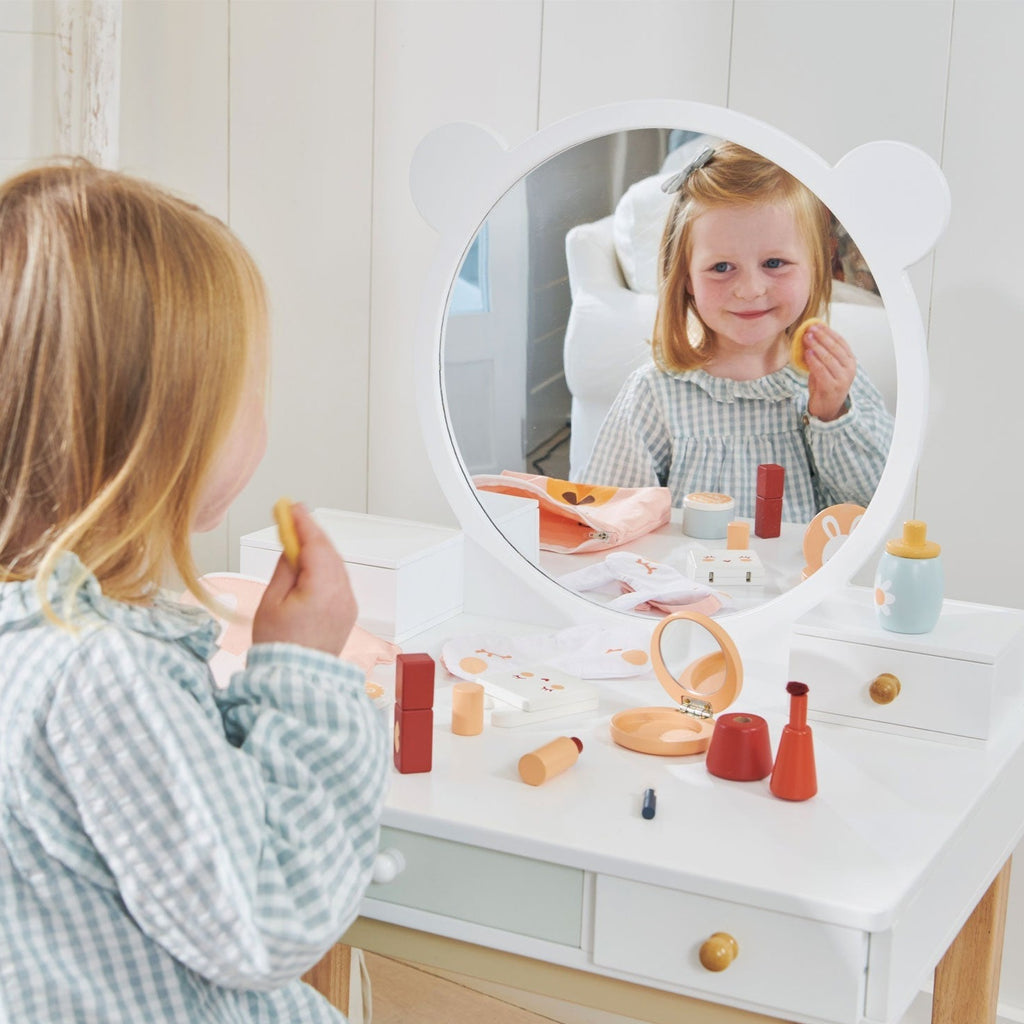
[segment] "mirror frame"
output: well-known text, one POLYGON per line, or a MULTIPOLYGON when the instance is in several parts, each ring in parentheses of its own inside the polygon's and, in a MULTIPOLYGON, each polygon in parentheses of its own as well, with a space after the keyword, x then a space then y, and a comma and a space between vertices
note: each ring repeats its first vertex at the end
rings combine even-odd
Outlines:
MULTIPOLYGON (((417 396, 423 435, 437 479, 466 536, 572 622, 621 623, 623 615, 566 589, 519 553, 487 516, 461 460, 447 413, 442 342, 451 289, 467 249, 496 202, 535 166, 569 148, 602 135, 635 128, 681 127, 736 141, 784 167, 814 191, 845 226, 871 268, 889 320, 895 350, 897 406, 891 452, 874 497, 855 533, 819 571, 787 592, 754 608, 733 612, 723 619, 731 631, 764 632, 784 628, 850 579, 885 538, 912 485, 926 430, 928 374, 924 324, 906 270, 930 251, 948 222, 949 190, 940 168, 922 151, 899 142, 871 143, 853 150, 834 167, 803 144, 766 123, 728 109, 688 101, 638 100, 595 108, 545 127, 515 148, 505 149, 500 139, 475 124, 451 124, 435 130, 421 142, 411 163, 410 184, 418 210, 441 234, 433 270, 426 283, 416 350, 417 396)), ((656 619, 630 614, 630 621, 647 620, 653 630, 656 619)))

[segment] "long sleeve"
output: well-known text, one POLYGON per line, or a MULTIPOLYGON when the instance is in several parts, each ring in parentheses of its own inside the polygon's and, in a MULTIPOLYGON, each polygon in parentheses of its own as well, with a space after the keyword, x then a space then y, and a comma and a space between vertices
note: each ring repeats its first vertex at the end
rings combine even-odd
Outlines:
POLYGON ((858 371, 849 395, 850 409, 837 420, 827 423, 808 416, 806 431, 808 447, 816 475, 820 507, 847 502, 867 506, 872 499, 888 457, 894 424, 878 391, 862 371, 858 371))
MULTIPOLYGON (((215 699, 191 679, 187 659, 160 642, 144 642, 113 629, 100 629, 77 646, 56 689, 45 727, 54 762, 86 835, 103 860, 126 908, 140 929, 179 962, 215 984, 231 988, 270 989, 295 979, 327 950, 354 917, 372 868, 386 781, 386 736, 356 669, 335 658, 289 644, 253 647, 246 666, 215 699)), ((74 869, 74 853, 60 855, 74 869)))

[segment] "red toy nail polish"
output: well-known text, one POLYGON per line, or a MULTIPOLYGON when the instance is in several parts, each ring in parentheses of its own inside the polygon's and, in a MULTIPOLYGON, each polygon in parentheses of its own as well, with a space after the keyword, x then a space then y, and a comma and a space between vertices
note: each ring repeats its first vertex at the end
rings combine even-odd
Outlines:
POLYGON ((770 783, 770 790, 776 796, 786 800, 801 801, 814 796, 817 791, 816 774, 812 730, 806 723, 808 686, 799 682, 789 682, 786 689, 790 694, 790 720, 783 730, 770 783))

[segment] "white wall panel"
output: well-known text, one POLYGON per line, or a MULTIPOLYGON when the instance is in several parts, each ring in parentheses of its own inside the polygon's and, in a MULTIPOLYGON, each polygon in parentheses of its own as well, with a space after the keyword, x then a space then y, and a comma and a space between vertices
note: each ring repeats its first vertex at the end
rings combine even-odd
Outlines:
POLYGON ((181 3, 176 0, 156 0, 145 3, 129 3, 122 5, 121 117, 118 161, 122 169, 153 179, 187 196, 218 217, 228 217, 228 61, 229 6, 227 2, 181 3))
POLYGON ((610 4, 607 0, 579 0, 544 4, 539 120, 541 128, 572 114, 602 104, 647 98, 668 98, 725 105, 727 98, 732 12, 732 4, 718 0, 679 0, 673 3, 649 0, 610 4))
POLYGON ((948 591, 962 598, 1024 607, 1024 551, 1015 540, 1015 521, 1024 500, 1020 452, 1024 436, 1021 390, 1024 379, 1024 290, 1024 252, 1020 236, 1024 226, 1024 201, 1019 172, 1024 163, 1024 137, 1016 130, 1024 81, 1019 45, 1024 36, 1024 4, 1013 2, 958 3, 954 24, 944 167, 953 195, 951 223, 937 255, 930 347, 933 411, 919 485, 919 510, 943 547, 948 591), (992 536, 981 554, 978 529, 984 522, 1005 524, 1006 538, 992 536), (980 508, 992 509, 994 518, 979 518, 980 508))
POLYGON ((367 452, 372 117, 373 4, 365 0, 345 3, 297 2, 235 3, 231 5, 231 94, 230 223, 251 248, 266 276, 272 303, 273 354, 268 454, 250 485, 233 507, 229 522, 233 565, 241 534, 267 525, 275 498, 286 493, 311 505, 363 510, 366 502, 367 452))
MULTIPOLYGON (((421 437, 415 393, 415 344, 422 339, 420 324, 424 287, 436 254, 437 237, 413 206, 408 183, 410 160, 417 145, 431 130, 447 123, 465 121, 482 123, 513 147, 536 129, 537 89, 542 5, 534 0, 497 0, 481 3, 414 1, 380 3, 377 8, 375 96, 373 261, 369 512, 446 523, 454 521, 434 477, 421 437)), ((454 165, 450 171, 456 180, 463 170, 454 165)))
MULTIPOLYGON (((228 213, 228 50, 229 6, 226 0, 198 4, 159 0, 146 3, 127 3, 122 6, 121 115, 119 139, 119 166, 124 170, 152 179, 199 204, 211 213, 227 221, 228 213)), ((195 561, 202 570, 225 569, 238 546, 230 544, 227 522, 212 532, 194 536, 195 561)))
POLYGON ((56 23, 56 4, 51 0, 0 0, 0 32, 21 32, 50 33, 54 32, 56 23))
POLYGON ((54 108, 56 91, 56 52, 53 36, 35 32, 7 31, 0 29, 0 121, 0 160, 21 161, 54 155, 56 143, 54 108))
POLYGON ((736 0, 730 83, 730 106, 776 125, 833 162, 857 145, 885 137, 916 144, 938 160, 941 145, 952 0, 736 0))

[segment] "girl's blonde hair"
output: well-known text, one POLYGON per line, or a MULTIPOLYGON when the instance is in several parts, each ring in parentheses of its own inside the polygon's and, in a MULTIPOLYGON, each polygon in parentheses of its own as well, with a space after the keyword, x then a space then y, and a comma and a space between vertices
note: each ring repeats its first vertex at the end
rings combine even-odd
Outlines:
POLYGON ((26 171, 0 187, 0 579, 36 579, 46 612, 53 613, 46 595, 48 580, 63 553, 74 552, 112 598, 132 602, 147 600, 172 564, 189 590, 203 599, 189 542, 203 484, 239 408, 250 359, 266 341, 268 319, 263 281, 251 257, 224 223, 149 183, 75 159, 26 171))
POLYGON ((811 286, 807 305, 794 327, 810 316, 823 316, 831 297, 831 213, 809 189, 782 168, 754 152, 736 144, 728 142, 717 145, 707 162, 691 171, 675 196, 661 241, 659 271, 659 300, 652 338, 653 357, 659 368, 670 373, 688 370, 704 365, 712 355, 713 337, 697 312, 692 295, 688 290, 693 224, 702 211, 718 207, 773 203, 788 206, 795 215, 799 231, 807 245, 812 262, 811 286))

